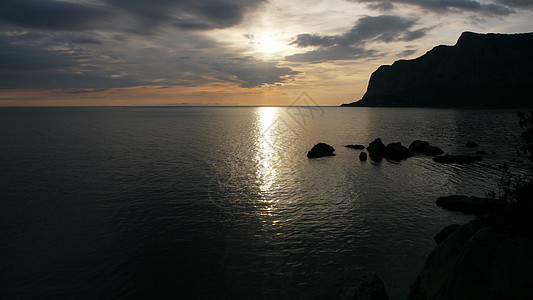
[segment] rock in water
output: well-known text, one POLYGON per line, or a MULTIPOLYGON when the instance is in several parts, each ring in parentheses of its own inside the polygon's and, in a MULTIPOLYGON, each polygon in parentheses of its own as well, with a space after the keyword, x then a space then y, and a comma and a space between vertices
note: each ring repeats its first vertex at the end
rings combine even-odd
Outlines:
POLYGON ((420 153, 427 156, 435 156, 440 155, 444 153, 444 151, 438 147, 434 146, 431 146, 428 142, 419 140, 414 140, 409 146, 409 150, 413 151, 414 152, 420 153))
POLYGON ((345 147, 353 149, 360 150, 365 149, 365 146, 363 145, 354 144, 352 145, 345 145, 345 147))
POLYGON ((310 158, 317 158, 325 156, 335 156, 334 152, 335 150, 333 147, 325 143, 317 143, 319 144, 314 145, 312 149, 307 153, 307 157, 310 158))
POLYGON ((428 142, 419 140, 415 140, 409 145, 409 149, 413 151, 414 152, 420 152, 423 148, 428 146, 430 145, 428 142))
POLYGON ((384 152, 386 147, 385 146, 380 138, 378 138, 371 142, 367 148, 367 152, 368 151, 370 156, 373 157, 383 157, 384 152))
POLYGON ((427 156, 435 156, 444 154, 444 152, 441 148, 434 146, 429 145, 429 146, 423 148, 420 152, 421 153, 427 156))
POLYGON ((457 155, 456 155, 445 155, 441 156, 438 156, 433 158, 434 161, 440 163, 449 163, 466 164, 471 163, 482 160, 482 157, 480 156, 457 155))
POLYGON ((499 199, 483 198, 461 195, 450 195, 452 196, 440 197, 436 200, 436 205, 445 209, 453 211, 459 211, 464 213, 477 214, 482 214, 492 212, 497 210, 501 210, 506 204, 506 202, 499 199))
POLYGON ((397 143, 391 143, 386 146, 383 155, 387 158, 394 160, 403 160, 414 155, 412 151, 411 151, 407 148, 403 146, 399 142, 397 143))
POLYGON ((367 156, 366 152, 361 152, 359 156, 360 161, 365 161, 367 160, 367 156))
POLYGON ((474 142, 470 142, 472 141, 468 142, 467 142, 465 146, 469 148, 477 148, 478 146, 478 144, 474 142))

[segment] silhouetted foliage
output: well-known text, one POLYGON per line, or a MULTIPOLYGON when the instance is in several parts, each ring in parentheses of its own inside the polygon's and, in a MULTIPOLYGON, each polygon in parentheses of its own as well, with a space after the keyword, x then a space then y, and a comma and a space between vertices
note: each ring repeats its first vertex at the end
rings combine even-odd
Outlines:
POLYGON ((526 113, 519 111, 517 116, 520 118, 519 123, 520 127, 526 129, 521 133, 521 137, 523 140, 524 144, 521 149, 527 154, 528 152, 530 156, 533 160, 533 111, 526 113))
MULTIPOLYGON (((487 196, 494 199, 498 198, 505 201, 508 205, 501 213, 505 223, 528 235, 532 235, 533 221, 533 177, 531 173, 524 175, 516 175, 511 172, 507 163, 503 163, 499 168, 501 175, 498 184, 498 195, 493 191, 489 192, 487 196)), ((524 130, 520 135, 524 144, 522 147, 523 152, 533 158, 533 111, 529 113, 518 112, 519 124, 524 130)))
MULTIPOLYGON (((530 176, 525 176, 515 175, 510 172, 508 164, 506 162, 498 168, 501 172, 501 176, 498 183, 498 199, 505 200, 509 205, 528 206, 533 206, 533 200, 531 199, 533 195, 533 178, 530 176)), ((493 192, 489 192, 488 197, 492 198, 496 198, 496 193, 492 191, 493 192)))

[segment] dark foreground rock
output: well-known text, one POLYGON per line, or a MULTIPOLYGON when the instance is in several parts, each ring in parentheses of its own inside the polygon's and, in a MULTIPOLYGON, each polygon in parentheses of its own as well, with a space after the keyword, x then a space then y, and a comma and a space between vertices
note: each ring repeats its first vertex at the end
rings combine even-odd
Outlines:
POLYGON ((493 215, 476 219, 456 229, 443 240, 428 257, 422 270, 410 289, 408 299, 533 299, 533 243, 532 239, 501 226, 493 215))
POLYGON ((357 300, 388 300, 389 298, 387 294, 383 283, 376 273, 365 273, 360 276, 356 276, 344 279, 344 280, 332 286, 327 290, 312 298, 317 299, 334 299, 357 300))
POLYGON ((450 195, 452 196, 440 197, 436 200, 437 206, 453 211, 459 211, 464 213, 477 214, 477 215, 496 211, 505 207, 506 203, 500 199, 483 198, 461 195, 450 195))
POLYGON ((335 150, 333 147, 327 144, 323 143, 319 143, 315 145, 314 145, 312 149, 307 153, 307 157, 310 158, 317 158, 327 156, 335 156, 334 152, 335 150))
POLYGON ((487 155, 487 152, 483 150, 478 150, 480 151, 476 151, 475 153, 481 155, 487 155))
POLYGON ((435 235, 434 239, 437 244, 441 244, 447 237, 456 231, 460 228, 460 225, 456 224, 452 224, 454 225, 450 225, 442 229, 439 233, 435 235))
POLYGON ((478 161, 482 161, 482 157, 480 156, 459 155, 444 155, 442 156, 438 156, 433 158, 434 161, 440 163, 450 163, 465 164, 472 163, 478 161))
POLYGON ((353 149, 360 150, 365 149, 365 146, 363 145, 356 144, 352 144, 350 145, 345 145, 345 147, 353 149))
POLYGON ((388 300, 389 298, 387 294, 383 283, 376 273, 367 273, 360 277, 359 285, 355 288, 355 292, 352 299, 357 299, 364 300, 362 299, 375 300, 388 300))
POLYGON ((477 148, 478 146, 478 144, 474 142, 467 142, 465 146, 469 148, 477 148))

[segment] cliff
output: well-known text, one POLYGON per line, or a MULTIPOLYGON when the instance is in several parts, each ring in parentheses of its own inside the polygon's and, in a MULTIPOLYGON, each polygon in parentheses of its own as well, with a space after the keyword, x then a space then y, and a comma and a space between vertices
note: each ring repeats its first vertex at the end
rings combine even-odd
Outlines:
POLYGON ((509 108, 533 106, 533 49, 533 33, 515 34, 479 34, 465 31, 454 46, 439 45, 420 57, 412 60, 399 60, 390 65, 381 66, 371 76, 366 93, 360 101, 341 105, 371 107, 381 106, 396 107, 494 107, 509 108))

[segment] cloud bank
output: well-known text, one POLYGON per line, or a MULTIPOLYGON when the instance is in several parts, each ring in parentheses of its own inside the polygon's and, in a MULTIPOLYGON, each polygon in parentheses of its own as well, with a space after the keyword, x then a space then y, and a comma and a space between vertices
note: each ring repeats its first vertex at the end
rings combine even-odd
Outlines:
POLYGON ((390 15, 382 15, 380 16, 367 16, 360 18, 352 28, 343 34, 326 36, 306 33, 297 35, 290 45, 300 48, 318 47, 318 49, 292 55, 285 58, 286 60, 291 61, 316 63, 333 60, 351 60, 365 58, 374 56, 378 54, 378 50, 366 49, 365 44, 372 42, 382 42, 389 43, 397 41, 411 41, 424 37, 429 28, 412 29, 417 23, 417 19, 390 15))
POLYGON ((529 2, 529 0, 500 0, 496 3, 489 3, 472 0, 346 0, 349 2, 367 4, 367 7, 374 10, 389 11, 393 10, 396 6, 398 4, 414 6, 425 10, 440 14, 447 13, 452 13, 471 12, 489 16, 505 16, 515 12, 512 8, 512 1, 529 2))
POLYGON ((412 44, 427 40, 429 33, 437 27, 425 17, 444 19, 463 14, 483 17, 480 23, 533 9, 533 0, 321 0, 314 2, 318 8, 292 0, 67 0, 1 0, 0 5, 0 89, 63 89, 72 95, 117 88, 146 87, 199 87, 214 87, 225 86, 242 90, 300 84, 310 77, 335 78, 335 70, 329 69, 319 75, 309 74, 309 70, 324 70, 333 65, 338 66, 380 59, 412 56, 420 46, 412 44), (249 43, 255 37, 272 37, 274 32, 287 32, 281 52, 277 56, 257 50, 264 41, 249 43), (345 16, 357 16, 350 25, 346 24, 345 16), (338 10, 341 4, 351 12, 338 10), (309 18, 319 14, 324 17, 309 18))

